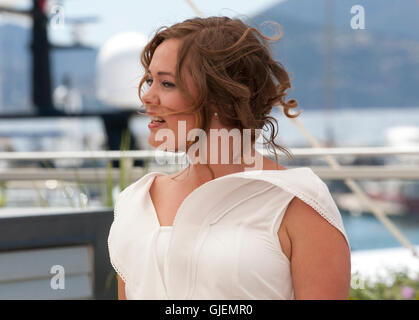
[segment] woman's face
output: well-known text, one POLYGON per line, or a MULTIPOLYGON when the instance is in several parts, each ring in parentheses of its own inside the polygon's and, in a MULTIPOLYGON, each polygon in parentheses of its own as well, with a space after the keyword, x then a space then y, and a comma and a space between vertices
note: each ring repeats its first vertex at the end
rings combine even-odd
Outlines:
MULTIPOLYGON (((147 75, 145 86, 147 89, 142 98, 151 121, 149 125, 150 134, 147 142, 152 146, 156 148, 163 143, 168 144, 167 140, 172 138, 157 139, 158 132, 168 137, 164 132, 171 131, 171 136, 175 139, 169 143, 175 146, 175 151, 184 146, 189 131, 194 128, 195 119, 194 114, 189 111, 185 114, 165 115, 161 117, 165 122, 156 122, 152 121, 153 115, 158 116, 158 114, 191 109, 192 105, 186 98, 179 88, 175 77, 177 58, 181 40, 177 39, 169 39, 164 41, 156 48, 151 61, 147 75), (178 132, 179 121, 185 121, 186 129, 186 136, 183 136, 183 132, 178 132)), ((197 97, 197 89, 190 74, 185 71, 185 76, 186 86, 194 99, 197 97)))

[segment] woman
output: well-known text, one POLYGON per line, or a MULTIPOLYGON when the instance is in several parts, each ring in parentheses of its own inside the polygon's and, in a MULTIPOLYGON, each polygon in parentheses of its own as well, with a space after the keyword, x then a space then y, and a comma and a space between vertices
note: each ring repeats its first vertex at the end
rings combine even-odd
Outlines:
POLYGON ((281 65, 273 60, 267 40, 276 40, 280 38, 268 38, 239 20, 224 17, 190 19, 167 28, 160 29, 142 52, 141 60, 146 72, 140 83, 141 98, 151 119, 149 142, 150 146, 169 151, 185 151, 191 164, 176 174, 148 173, 119 194, 115 207, 115 218, 110 231, 108 242, 111 262, 118 274, 119 299, 347 299, 349 294, 350 274, 350 249, 340 214, 326 185, 308 167, 287 169, 256 151, 254 144, 264 126, 269 124, 272 129, 270 138, 262 136, 268 144, 287 151, 275 143, 275 119, 268 115, 274 106, 281 105, 287 117, 297 117, 288 111, 298 105, 295 100, 283 101, 290 84, 288 74, 281 65), (229 142, 219 145, 217 135, 229 142), (243 138, 243 143, 235 144, 235 138, 243 138))

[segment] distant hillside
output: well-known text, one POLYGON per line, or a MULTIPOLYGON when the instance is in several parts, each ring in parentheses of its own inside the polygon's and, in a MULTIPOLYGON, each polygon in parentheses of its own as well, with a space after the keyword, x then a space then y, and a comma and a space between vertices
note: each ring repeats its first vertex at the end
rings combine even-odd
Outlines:
MULTIPOLYGON (((419 106, 419 18, 419 2, 415 0, 374 0, 364 1, 340 0, 334 2, 334 14, 332 18, 334 23, 333 68, 332 78, 334 82, 333 93, 336 108, 349 107, 402 107, 419 106), (352 30, 350 26, 351 13, 350 8, 355 4, 362 4, 365 9, 366 30, 352 30)), ((326 0, 289 0, 277 4, 250 18, 257 27, 264 21, 269 20, 279 22, 284 30, 284 37, 273 47, 277 58, 293 76, 293 88, 290 92, 290 97, 296 98, 304 108, 322 108, 325 104, 325 76, 326 42, 324 17, 326 0)))
POLYGON ((27 108, 30 100, 30 78, 29 67, 30 63, 29 46, 29 41, 30 35, 27 29, 13 25, 0 25, 0 78, 1 80, 0 107, 11 109, 13 105, 14 111, 20 111, 27 108))
MULTIPOLYGON (((330 2, 332 2, 333 14, 332 18, 336 27, 345 31, 352 31, 350 24, 350 20, 352 16, 350 12, 352 6, 357 5, 362 5, 365 10, 366 29, 370 32, 398 36, 419 40, 419 1, 415 0, 335 0, 330 2)), ((324 22, 325 8, 326 0, 286 0, 262 11, 259 15, 269 16, 279 18, 288 17, 319 26, 323 26, 324 22)))
MULTIPOLYGON (((16 111, 29 110, 31 103, 31 66, 30 43, 31 39, 30 30, 16 25, 6 24, 0 25, 0 75, 3 80, 2 82, 0 108, 7 109, 7 112, 16 111)), ((97 50, 85 50, 81 49, 61 50, 51 50, 50 58, 52 70, 52 77, 53 89, 60 85, 65 75, 67 75, 72 79, 73 85, 79 89, 82 94, 83 104, 89 108, 93 108, 101 105, 95 96, 95 65, 97 50)))

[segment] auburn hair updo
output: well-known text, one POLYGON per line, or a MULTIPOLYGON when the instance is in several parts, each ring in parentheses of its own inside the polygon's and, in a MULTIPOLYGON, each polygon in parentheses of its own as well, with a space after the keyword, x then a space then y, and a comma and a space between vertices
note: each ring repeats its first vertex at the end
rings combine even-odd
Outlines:
MULTIPOLYGON (((195 128, 199 128, 208 133, 212 114, 217 111, 219 121, 227 127, 240 129, 262 129, 266 126, 271 126, 270 138, 262 134, 264 140, 263 145, 268 144, 273 150, 277 161, 276 147, 291 157, 286 148, 276 144, 275 139, 277 135, 277 120, 269 115, 274 107, 280 107, 288 118, 297 118, 302 113, 290 114, 290 109, 296 108, 298 104, 295 99, 285 101, 286 92, 291 86, 289 76, 282 64, 274 60, 268 42, 278 41, 282 36, 282 28, 278 25, 280 30, 279 34, 273 37, 264 36, 258 29, 247 25, 239 19, 226 17, 210 17, 206 18, 192 18, 168 27, 164 26, 157 30, 154 36, 144 48, 141 54, 141 63, 147 71, 156 49, 166 39, 181 39, 176 68, 176 83, 187 99, 191 100, 195 117, 195 128), (192 97, 185 85, 183 69, 189 72, 198 90, 198 98, 192 101, 192 97)), ((146 74, 139 82, 139 94, 147 78, 146 74)), ((257 137, 252 130, 251 139, 252 147, 257 137)), ((186 150, 195 142, 188 141, 186 150)), ((165 115, 183 113, 181 112, 164 113, 165 115)))

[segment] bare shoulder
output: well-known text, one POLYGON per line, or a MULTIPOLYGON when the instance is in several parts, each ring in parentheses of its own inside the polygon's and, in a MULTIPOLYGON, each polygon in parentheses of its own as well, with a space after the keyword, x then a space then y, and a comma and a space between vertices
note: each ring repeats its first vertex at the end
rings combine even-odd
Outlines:
POLYGON ((291 266, 293 277, 293 281, 296 299, 347 299, 349 294, 350 276, 351 265, 350 260, 350 250, 344 235, 324 218, 313 208, 297 197, 295 197, 290 202, 284 217, 285 227, 291 243, 291 266))
POLYGON ((291 241, 295 241, 307 239, 309 237, 315 237, 319 240, 323 239, 326 241, 331 241, 339 239, 346 241, 343 235, 336 227, 331 224, 312 207, 299 198, 298 197, 294 197, 289 204, 284 216, 284 223, 291 241))

